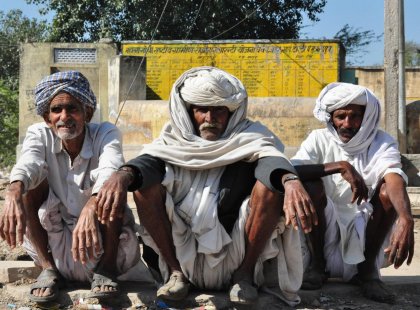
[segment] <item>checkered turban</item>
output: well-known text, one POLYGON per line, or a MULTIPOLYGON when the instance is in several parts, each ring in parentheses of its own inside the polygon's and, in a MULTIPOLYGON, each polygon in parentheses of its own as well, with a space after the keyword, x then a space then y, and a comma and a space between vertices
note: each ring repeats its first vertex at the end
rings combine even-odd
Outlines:
POLYGON ((94 111, 96 108, 96 98, 90 87, 90 85, 86 77, 78 71, 66 71, 55 73, 44 78, 38 83, 35 89, 35 102, 37 114, 42 116, 46 111, 47 113, 51 101, 58 93, 65 92, 71 95, 84 104, 91 107, 94 111))

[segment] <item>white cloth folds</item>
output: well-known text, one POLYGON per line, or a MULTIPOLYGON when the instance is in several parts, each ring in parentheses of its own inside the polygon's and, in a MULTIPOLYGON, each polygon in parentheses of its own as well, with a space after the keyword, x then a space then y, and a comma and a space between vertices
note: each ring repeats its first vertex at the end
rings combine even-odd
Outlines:
POLYGON ((364 87, 345 83, 331 83, 323 89, 317 100, 314 112, 315 117, 322 121, 327 123, 327 128, 315 130, 311 132, 291 161, 294 165, 311 164, 322 164, 341 161, 346 161, 353 165, 357 172, 362 176, 369 191, 368 201, 364 201, 359 205, 351 203, 352 191, 349 183, 339 174, 330 175, 323 178, 326 194, 328 198, 328 205, 326 209, 327 223, 324 252, 327 262, 327 267, 332 276, 339 277, 349 280, 357 271, 356 265, 364 260, 365 231, 369 218, 373 211, 373 207, 369 201, 373 196, 378 185, 385 175, 389 173, 396 173, 400 175, 407 181, 407 177, 401 169, 400 155, 397 143, 390 135, 378 129, 380 113, 380 105, 378 100, 371 91, 364 87), (354 104, 366 106, 360 130, 351 140, 346 143, 342 142, 331 122, 330 118, 333 111, 345 107, 350 104, 354 104))
MULTIPOLYGON (((159 138, 149 145, 145 145, 141 153, 152 155, 164 160, 166 164, 166 173, 162 185, 167 189, 166 208, 172 227, 173 240, 175 244, 177 257, 186 276, 198 287, 214 289, 226 288, 229 284, 233 273, 242 262, 245 251, 245 225, 249 212, 248 201, 244 202, 232 233, 228 235, 218 219, 217 211, 218 203, 218 185, 225 166, 240 161, 253 162, 262 157, 271 156, 283 157, 283 146, 278 138, 265 127, 246 119, 247 101, 246 92, 241 82, 227 73, 218 69, 209 67, 201 67, 192 69, 183 74, 174 84, 169 100, 171 122, 165 126, 159 138), (183 99, 198 105, 226 105, 232 112, 226 130, 217 141, 207 141, 196 135, 188 110, 189 105, 183 99)), ((293 229, 284 227, 284 219, 282 219, 259 260, 259 264, 268 259, 277 257, 279 266, 278 284, 284 293, 289 304, 297 304, 300 300, 296 293, 301 285, 302 272, 299 237, 293 229)), ((158 251, 157 247, 145 230, 142 234, 143 241, 158 251)), ((258 284, 263 284, 262 267, 256 269, 254 281, 258 284)), ((166 264, 160 258, 160 267, 166 280, 169 276, 166 264)))

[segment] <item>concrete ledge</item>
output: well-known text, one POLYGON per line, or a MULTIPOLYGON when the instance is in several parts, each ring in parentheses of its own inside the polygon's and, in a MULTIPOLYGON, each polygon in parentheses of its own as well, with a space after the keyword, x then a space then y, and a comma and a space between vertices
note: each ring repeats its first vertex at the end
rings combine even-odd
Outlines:
POLYGON ((420 211, 420 187, 407 187, 407 191, 410 199, 411 207, 413 209, 420 211))
MULTIPOLYGON (((111 307, 115 309, 129 308, 134 309, 192 309, 196 308, 205 309, 292 309, 275 296, 260 292, 258 301, 255 305, 246 307, 236 308, 229 300, 227 291, 202 291, 192 290, 186 299, 180 302, 164 302, 155 299, 156 295, 156 287, 150 283, 134 282, 124 282, 120 284, 121 294, 116 298, 99 300, 95 298, 88 298, 90 291, 87 287, 88 283, 84 287, 71 285, 67 288, 61 290, 57 302, 61 307, 66 307, 77 304, 81 301, 87 305, 96 305, 101 304, 102 308, 111 307)), ((369 302, 362 295, 361 291, 358 287, 333 279, 327 282, 320 290, 306 291, 302 290, 298 292, 301 299, 301 304, 296 307, 298 309, 315 308, 327 309, 334 305, 344 305, 347 297, 351 296, 351 303, 353 307, 358 304, 365 304, 369 302)), ((397 280, 392 277, 384 277, 383 280, 397 293, 401 296, 407 293, 417 296, 420 292, 420 276, 414 276, 412 277, 399 277, 397 280)), ((8 294, 21 301, 29 301, 28 296, 30 285, 15 286, 14 284, 7 284, 5 288, 8 294)), ((88 309, 80 306, 76 309, 88 309)))
POLYGON ((15 282, 23 278, 37 278, 41 270, 39 267, 35 266, 34 262, 30 261, 0 261, 0 283, 8 283, 15 282))

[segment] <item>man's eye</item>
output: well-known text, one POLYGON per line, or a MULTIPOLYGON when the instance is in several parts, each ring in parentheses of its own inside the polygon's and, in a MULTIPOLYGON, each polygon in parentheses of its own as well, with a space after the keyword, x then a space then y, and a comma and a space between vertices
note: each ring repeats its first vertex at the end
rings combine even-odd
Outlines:
POLYGON ((50 112, 55 113, 59 113, 63 110, 62 109, 61 107, 54 107, 50 109, 50 112))
POLYGON ((78 108, 76 106, 72 105, 68 105, 66 108, 67 111, 71 113, 74 112, 78 111, 78 108))

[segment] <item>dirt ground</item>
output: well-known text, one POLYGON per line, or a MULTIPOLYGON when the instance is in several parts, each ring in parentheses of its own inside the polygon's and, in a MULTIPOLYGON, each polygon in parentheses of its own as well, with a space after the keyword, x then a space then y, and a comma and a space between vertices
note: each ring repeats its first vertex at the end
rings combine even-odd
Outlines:
MULTIPOLYGON (((412 265, 401 267, 401 272, 389 269, 384 271, 390 281, 392 288, 397 294, 397 303, 394 305, 390 305, 373 302, 363 297, 357 287, 331 281, 328 282, 321 290, 301 292, 302 303, 294 309, 337 309, 341 310, 372 309, 420 309, 420 250, 418 245, 420 244, 420 216, 415 214, 415 240, 417 250, 412 265), (409 277, 400 277, 400 275, 409 275, 409 277), (395 280, 395 284, 391 282, 395 280)), ((48 308, 39 308, 35 304, 26 302, 9 295, 3 285, 5 285, 0 283, 0 310, 5 309, 9 310, 44 309, 48 308)), ((31 260, 21 247, 11 250, 5 242, 0 239, 0 260, 31 260)), ((293 309, 276 300, 268 299, 265 296, 263 302, 259 302, 259 306, 254 309, 259 309, 263 307, 267 309, 293 309)), ((141 305, 132 305, 130 309, 182 309, 182 307, 171 307, 151 301, 150 303, 141 305)), ((7 179, 0 179, 0 211, 4 203, 4 194, 7 183, 7 179)), ((66 305, 49 309, 98 309, 85 307, 66 305)), ((113 300, 113 307, 103 308, 101 309, 122 309, 124 303, 113 300)), ((12 284, 17 286, 27 284, 33 282, 33 279, 24 279, 12 284)), ((210 306, 202 306, 194 309, 214 309, 220 307, 210 306)), ((235 309, 223 305, 222 309, 235 309)), ((120 298, 127 300, 126 296, 120 298)))

